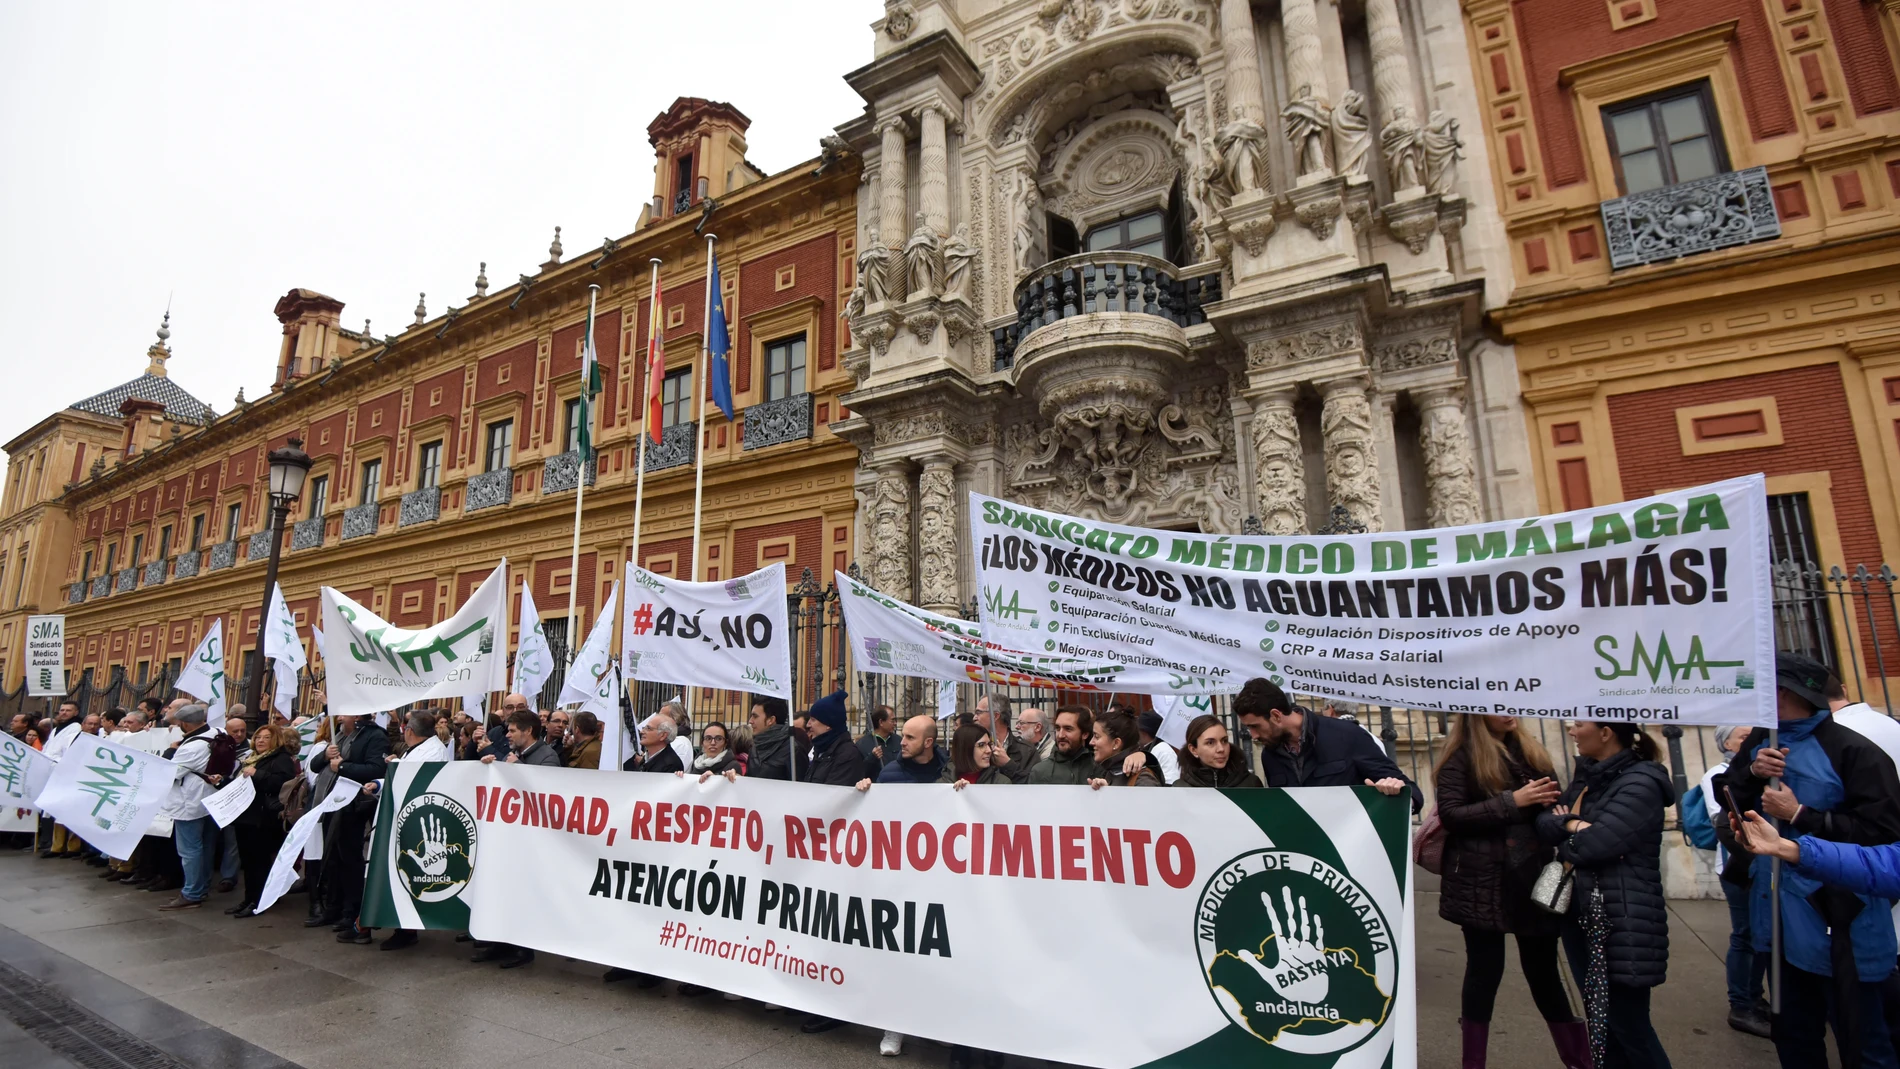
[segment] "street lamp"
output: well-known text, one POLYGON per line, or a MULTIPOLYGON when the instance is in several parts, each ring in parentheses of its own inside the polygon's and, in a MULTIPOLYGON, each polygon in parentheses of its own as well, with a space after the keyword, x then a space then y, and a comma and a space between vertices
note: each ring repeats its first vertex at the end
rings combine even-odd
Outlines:
POLYGON ((256 653, 247 682, 247 700, 260 721, 267 720, 260 707, 264 668, 265 630, 269 624, 272 596, 276 583, 284 529, 288 514, 301 495, 307 474, 313 463, 312 458, 301 449, 302 439, 292 436, 284 448, 271 451, 267 458, 269 466, 269 495, 272 503, 270 547, 265 578, 263 602, 259 618, 256 653))

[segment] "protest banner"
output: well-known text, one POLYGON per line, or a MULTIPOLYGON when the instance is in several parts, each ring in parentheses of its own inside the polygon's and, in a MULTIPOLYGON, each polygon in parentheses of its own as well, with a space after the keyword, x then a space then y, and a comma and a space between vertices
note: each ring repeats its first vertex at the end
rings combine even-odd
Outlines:
POLYGON ((277 711, 288 717, 292 715, 299 671, 307 665, 307 655, 296 629, 295 618, 289 609, 280 585, 272 584, 269 617, 264 636, 264 655, 273 662, 274 685, 272 702, 277 711))
MULTIPOLYGON (((330 793, 306 811, 291 827, 273 863, 255 909, 255 913, 263 913, 280 899, 296 880, 295 864, 300 855, 305 856, 305 848, 323 815, 336 811, 353 800, 362 788, 357 782, 339 777, 334 783, 330 793)), ((320 860, 320 852, 312 860, 320 860)))
POLYGON ((663 976, 878 1028, 984 1049, 1087 1066, 1336 1066, 1360 1069, 1413 1065, 1408 802, 1365 788, 1151 791, 877 785, 866 791, 764 781, 687 778, 461 762, 395 769, 380 809, 363 924, 469 930, 473 936, 663 976), (1109 1027, 1087 1014, 994 1013, 997 976, 1030 976, 1052 997, 1101 991, 1105 972, 1139 979, 1142 1014, 1109 1027))
POLYGON ((620 587, 615 583, 589 632, 585 642, 569 665, 557 703, 562 706, 574 705, 595 715, 601 724, 599 768, 618 770, 622 763, 624 731, 620 712, 623 686, 613 652, 612 635, 616 617, 620 587))
POLYGON ((1055 655, 1024 652, 985 639, 979 622, 942 616, 890 597, 840 571, 833 571, 847 632, 859 671, 924 678, 948 682, 974 682, 994 685, 1112 692, 1124 666, 1055 655))
POLYGON ((1764 481, 1759 475, 1561 515, 1452 528, 1356 535, 1218 536, 1114 526, 972 495, 971 522, 979 568, 981 614, 990 639, 1066 655, 1117 660, 1129 666, 1120 688, 1143 693, 1229 694, 1261 675, 1291 691, 1340 700, 1448 712, 1682 723, 1774 723, 1773 618, 1764 481))
POLYGON ((176 689, 203 702, 207 708, 206 724, 213 730, 220 728, 225 718, 228 681, 225 672, 225 647, 222 632, 222 617, 214 620, 198 646, 191 655, 177 681, 176 689))
POLYGON ((32 747, 10 735, 0 734, 0 831, 31 830, 37 824, 19 827, 22 823, 33 818, 35 802, 57 764, 32 747))
POLYGON ((27 627, 25 683, 29 697, 60 697, 66 693, 67 674, 65 664, 64 615, 35 615, 27 618, 27 627))
POLYGON ((418 701, 454 697, 470 697, 504 688, 508 682, 507 657, 506 564, 505 560, 449 619, 424 629, 398 629, 334 588, 321 587, 323 627, 340 642, 338 654, 325 660, 328 711, 333 715, 357 715, 386 712, 418 701))
POLYGON ((518 630, 510 692, 523 694, 529 698, 531 703, 538 701, 539 692, 552 674, 554 666, 551 648, 547 640, 541 618, 531 594, 528 582, 524 576, 521 589, 517 624, 518 630))
POLYGON ((83 735, 74 741, 49 775, 35 802, 36 807, 96 848, 114 859, 127 860, 171 793, 177 766, 162 757, 125 747, 94 735, 83 735))
POLYGON ((206 811, 220 829, 227 827, 250 806, 256 796, 255 786, 249 776, 239 776, 229 784, 205 798, 203 802, 206 811))
POLYGON ((724 581, 692 582, 656 575, 629 562, 626 566, 626 599, 622 632, 622 665, 627 678, 755 693, 789 699, 792 694, 790 646, 783 563, 777 563, 743 577, 724 581))

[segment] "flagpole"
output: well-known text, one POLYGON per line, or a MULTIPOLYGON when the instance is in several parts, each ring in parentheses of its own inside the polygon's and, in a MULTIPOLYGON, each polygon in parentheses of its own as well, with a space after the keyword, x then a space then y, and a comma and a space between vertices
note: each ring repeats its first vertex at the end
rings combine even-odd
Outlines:
MULTIPOLYGON (((643 419, 638 443, 636 473, 636 495, 633 523, 631 558, 636 567, 640 564, 639 549, 640 545, 645 473, 644 461, 648 439, 653 429, 645 423, 650 422, 648 413, 643 419)), ((660 322, 658 271, 661 260, 657 257, 650 259, 650 291, 649 346, 654 345, 654 334, 660 322)), ((644 383, 645 390, 649 392, 653 389, 652 383, 644 383)))
POLYGON ((582 442, 576 443, 578 465, 575 506, 571 540, 569 594, 564 638, 568 665, 573 664, 577 648, 574 641, 577 592, 580 584, 579 556, 583 499, 586 482, 586 465, 590 461, 595 434, 594 404, 587 394, 591 384, 591 368, 587 366, 586 354, 593 353, 594 360, 598 362, 598 354, 594 352, 593 336, 597 298, 600 288, 599 284, 590 284, 589 310, 584 337, 581 401, 587 425, 581 430, 588 448, 581 449, 582 442))
POLYGON ((705 434, 704 421, 707 395, 710 391, 709 351, 711 336, 711 314, 714 296, 713 262, 716 236, 710 232, 706 236, 708 257, 706 277, 706 295, 702 334, 702 350, 700 356, 700 381, 695 384, 697 419, 696 433, 700 439, 696 444, 696 474, 693 517, 691 581, 699 581, 700 571, 701 524, 705 459, 705 434))

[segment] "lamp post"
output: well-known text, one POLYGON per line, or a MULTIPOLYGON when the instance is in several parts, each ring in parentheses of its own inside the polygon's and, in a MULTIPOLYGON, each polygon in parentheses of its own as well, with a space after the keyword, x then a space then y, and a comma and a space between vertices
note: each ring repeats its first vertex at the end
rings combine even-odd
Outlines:
POLYGON ((272 503, 270 547, 265 577, 263 601, 258 625, 256 654, 247 681, 246 700, 261 721, 267 719, 260 706, 264 669, 265 630, 269 623, 272 595, 276 583, 285 525, 289 512, 301 495, 307 474, 314 461, 301 449, 302 439, 292 436, 284 448, 274 450, 268 455, 269 475, 269 495, 272 503))

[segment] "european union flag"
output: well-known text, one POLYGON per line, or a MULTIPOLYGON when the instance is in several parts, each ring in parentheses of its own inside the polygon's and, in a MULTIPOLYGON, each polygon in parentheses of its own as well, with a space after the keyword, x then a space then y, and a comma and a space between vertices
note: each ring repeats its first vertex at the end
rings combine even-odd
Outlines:
POLYGON ((731 342, 725 307, 721 277, 715 253, 712 261, 711 282, 714 299, 711 305, 711 320, 708 331, 708 348, 710 356, 710 379, 711 398, 726 418, 731 421, 734 417, 728 356, 731 342))

